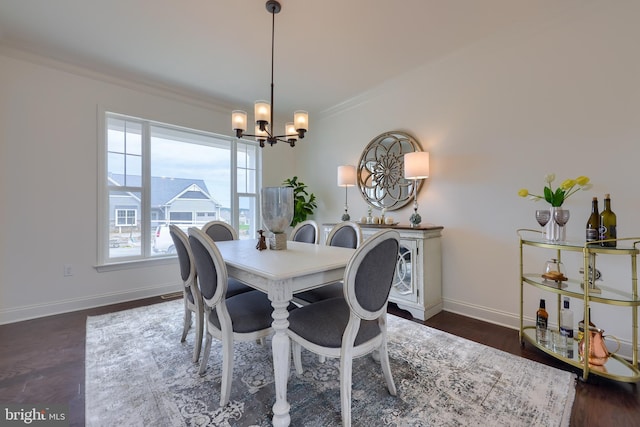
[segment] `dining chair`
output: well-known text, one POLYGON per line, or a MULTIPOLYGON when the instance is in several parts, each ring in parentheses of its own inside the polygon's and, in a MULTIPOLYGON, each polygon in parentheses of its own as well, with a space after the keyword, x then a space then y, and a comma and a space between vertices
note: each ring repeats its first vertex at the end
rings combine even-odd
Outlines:
POLYGON ((287 333, 291 340, 295 368, 298 375, 302 374, 301 347, 324 357, 340 358, 340 388, 342 421, 344 426, 351 426, 352 359, 377 351, 389 393, 395 397, 396 389, 390 367, 387 349, 387 304, 394 276, 400 236, 396 230, 384 230, 375 234, 360 246, 352 256, 346 267, 344 275, 344 297, 325 300, 304 306, 290 313, 287 333))
MULTIPOLYGON (((221 241, 238 240, 238 232, 229 224, 219 220, 213 220, 202 226, 202 230, 214 241, 221 241)), ((252 291, 254 289, 233 278, 228 278, 227 297, 233 296, 240 293, 252 291)))
POLYGON ((290 234, 289 240, 293 241, 316 244, 319 242, 319 231, 317 223, 313 220, 307 220, 296 224, 296 225, 290 234))
POLYGON ((273 309, 270 302, 265 293, 255 290, 243 293, 227 298, 228 275, 225 263, 214 241, 204 231, 194 227, 188 230, 190 243, 198 275, 197 283, 204 301, 205 334, 206 338, 204 350, 199 369, 199 374, 203 375, 206 370, 213 338, 220 340, 222 344, 222 369, 220 406, 226 405, 230 399, 234 360, 233 347, 235 341, 251 341, 264 338, 271 334, 272 313, 273 309))
MULTIPOLYGON (((331 246, 336 246, 355 249, 359 247, 362 240, 362 232, 360 227, 357 223, 350 221, 345 221, 334 226, 331 230, 327 238, 326 245, 331 246)), ((295 301, 302 305, 320 301, 326 299, 339 297, 343 297, 343 285, 341 281, 300 293, 294 295, 295 301)))
POLYGON ((229 224, 223 221, 218 220, 214 220, 209 222, 202 226, 202 230, 208 235, 215 241, 219 241, 238 240, 238 234, 236 230, 229 224))
POLYGON ((177 226, 173 224, 169 226, 169 232, 177 252, 179 263, 180 275, 183 282, 184 316, 184 324, 181 342, 185 342, 188 331, 191 327, 192 313, 195 314, 196 334, 194 341, 193 362, 197 362, 200 354, 203 335, 203 302, 196 282, 197 278, 196 270, 187 234, 177 226))

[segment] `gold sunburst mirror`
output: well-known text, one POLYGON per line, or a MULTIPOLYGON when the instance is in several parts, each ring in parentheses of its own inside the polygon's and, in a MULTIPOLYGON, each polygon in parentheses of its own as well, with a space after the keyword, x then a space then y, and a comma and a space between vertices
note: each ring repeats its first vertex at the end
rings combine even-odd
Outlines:
MULTIPOLYGON (((393 210, 401 208, 412 201, 414 181, 404 178, 404 154, 423 151, 417 140, 407 133, 396 131, 391 131, 377 136, 366 146, 359 160, 357 172, 359 191, 370 206, 380 209, 393 210)), ((422 182, 418 181, 418 191, 422 182)))

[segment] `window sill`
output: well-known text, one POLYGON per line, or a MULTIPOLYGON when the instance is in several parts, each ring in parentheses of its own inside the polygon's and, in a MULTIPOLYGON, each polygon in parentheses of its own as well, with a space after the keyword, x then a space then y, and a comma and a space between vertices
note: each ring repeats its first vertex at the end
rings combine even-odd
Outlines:
POLYGON ((94 266, 94 267, 98 273, 114 271, 125 270, 136 268, 144 268, 162 265, 169 265, 177 263, 177 256, 171 256, 167 257, 162 257, 150 259, 127 261, 109 263, 94 266))

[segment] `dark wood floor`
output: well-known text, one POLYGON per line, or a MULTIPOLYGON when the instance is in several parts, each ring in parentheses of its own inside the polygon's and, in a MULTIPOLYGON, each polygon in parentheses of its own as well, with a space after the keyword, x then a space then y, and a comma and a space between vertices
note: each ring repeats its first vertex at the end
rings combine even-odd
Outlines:
MULTIPOLYGON (((0 403, 51 404, 64 404, 69 406, 69 417, 71 426, 84 426, 84 392, 85 326, 87 317, 164 301, 159 297, 125 303, 0 326, 0 403)), ((572 411, 571 426, 640 426, 640 395, 636 384, 619 383, 590 375, 587 382, 577 381, 575 402, 572 411)), ((528 345, 521 349, 517 331, 447 312, 442 312, 423 323, 430 326, 523 357, 566 370, 578 371, 552 358, 528 345)), ((389 311, 404 317, 411 317, 392 305, 389 311)))

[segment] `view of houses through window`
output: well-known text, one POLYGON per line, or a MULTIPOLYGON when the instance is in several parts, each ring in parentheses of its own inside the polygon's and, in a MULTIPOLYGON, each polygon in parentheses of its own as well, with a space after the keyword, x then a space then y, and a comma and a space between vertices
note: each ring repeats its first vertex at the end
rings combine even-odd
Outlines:
POLYGON ((103 262, 143 259, 176 253, 169 232, 169 224, 176 224, 186 231, 191 226, 200 227, 211 220, 220 220, 229 223, 237 229, 241 238, 256 238, 259 152, 257 145, 232 138, 110 113, 106 113, 106 190, 107 200, 103 200, 104 218, 109 220, 104 235, 103 262))

